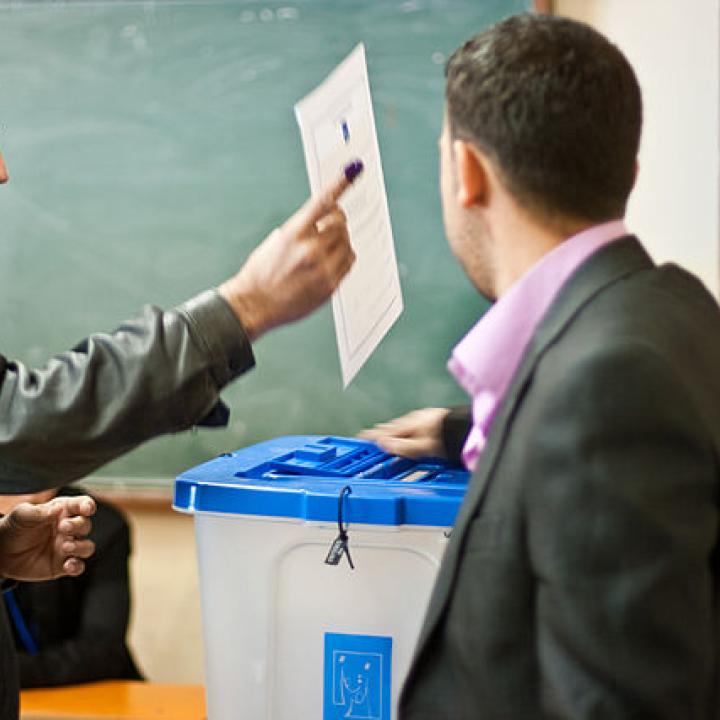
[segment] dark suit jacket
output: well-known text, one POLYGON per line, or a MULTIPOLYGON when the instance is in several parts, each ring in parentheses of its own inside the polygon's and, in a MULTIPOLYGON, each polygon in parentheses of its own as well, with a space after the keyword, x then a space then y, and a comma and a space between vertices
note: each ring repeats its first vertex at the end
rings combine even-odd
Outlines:
POLYGON ((718 453, 720 441, 720 314, 717 304, 696 279, 675 266, 655 267, 634 237, 608 245, 585 262, 562 289, 533 338, 495 420, 449 543, 401 700, 401 720, 512 720, 521 718, 706 720, 718 717, 718 453))

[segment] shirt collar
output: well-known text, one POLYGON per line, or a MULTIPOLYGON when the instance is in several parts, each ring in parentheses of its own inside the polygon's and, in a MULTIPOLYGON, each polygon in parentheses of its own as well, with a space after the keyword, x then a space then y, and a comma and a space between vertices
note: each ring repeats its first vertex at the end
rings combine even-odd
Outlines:
POLYGON ((562 242, 546 254, 509 288, 485 314, 453 350, 447 366, 463 388, 474 398, 481 392, 490 392, 500 397, 509 385, 526 347, 553 300, 565 282, 584 261, 604 245, 628 234, 623 220, 614 220, 590 227, 562 242))

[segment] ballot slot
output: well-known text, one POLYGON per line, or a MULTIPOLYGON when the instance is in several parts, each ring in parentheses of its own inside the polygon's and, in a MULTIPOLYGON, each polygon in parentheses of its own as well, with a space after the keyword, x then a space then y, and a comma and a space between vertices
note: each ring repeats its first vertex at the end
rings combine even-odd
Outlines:
POLYGON ((389 454, 373 443, 364 440, 331 436, 300 435, 282 437, 222 455, 200 466, 188 470, 175 480, 174 506, 188 510, 243 515, 294 518, 300 521, 338 521, 338 497, 349 487, 351 491, 344 504, 347 522, 366 524, 423 526, 431 516, 433 524, 443 526, 452 524, 458 504, 466 489, 469 475, 466 470, 439 458, 426 458, 417 461, 389 454))
POLYGON ((329 436, 304 445, 293 451, 260 463, 254 467, 237 472, 234 476, 259 480, 306 477, 311 478, 351 478, 357 481, 381 480, 390 482, 413 483, 454 481, 456 476, 447 473, 446 462, 430 460, 420 462, 389 454, 371 443, 329 436))

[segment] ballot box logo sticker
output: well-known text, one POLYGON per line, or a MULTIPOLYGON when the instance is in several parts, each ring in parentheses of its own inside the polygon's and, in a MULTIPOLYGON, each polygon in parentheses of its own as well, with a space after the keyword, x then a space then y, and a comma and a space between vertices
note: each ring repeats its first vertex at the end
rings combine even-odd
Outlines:
POLYGON ((323 720, 337 720, 350 717, 355 720, 391 720, 391 678, 392 638, 388 637, 325 633, 324 679, 324 707, 323 720))

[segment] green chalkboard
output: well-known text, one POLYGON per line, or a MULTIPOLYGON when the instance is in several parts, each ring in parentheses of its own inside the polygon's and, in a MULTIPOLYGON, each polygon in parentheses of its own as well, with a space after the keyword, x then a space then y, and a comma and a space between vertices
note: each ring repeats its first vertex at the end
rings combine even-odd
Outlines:
POLYGON ((259 2, 0 2, 0 142, 13 180, 0 190, 0 335, 2 352, 36 366, 93 331, 108 330, 148 302, 167 308, 231 275, 256 243, 303 201, 309 189, 292 105, 314 87, 361 40, 365 45, 406 310, 347 392, 342 390, 330 310, 263 338, 256 346, 258 367, 224 392, 233 416, 227 430, 204 430, 154 441, 101 471, 103 475, 143 480, 169 477, 220 452, 288 433, 353 434, 364 426, 418 406, 459 402, 464 396, 444 369, 448 351, 485 308, 462 274, 445 244, 437 188, 437 137, 441 127, 444 59, 460 42, 502 16, 525 9, 525 0, 263 0, 259 2))

